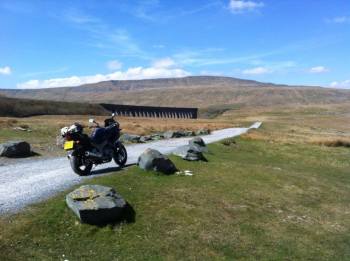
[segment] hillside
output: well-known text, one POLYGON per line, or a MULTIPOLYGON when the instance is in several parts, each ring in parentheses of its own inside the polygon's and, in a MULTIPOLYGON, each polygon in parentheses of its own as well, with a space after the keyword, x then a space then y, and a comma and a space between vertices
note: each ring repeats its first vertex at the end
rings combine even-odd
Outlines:
POLYGON ((138 105, 193 107, 207 108, 213 106, 224 105, 259 106, 324 104, 339 103, 350 101, 350 91, 331 89, 316 87, 294 86, 279 85, 226 77, 202 76, 195 76, 182 78, 143 80, 121 81, 110 81, 73 87, 56 88, 32 90, 0 90, 1 93, 9 97, 38 99, 43 100, 70 101, 85 101, 95 103, 110 103, 138 105))
POLYGON ((107 115, 108 113, 103 107, 97 104, 93 104, 66 102, 61 102, 45 101, 25 99, 10 98, 4 97, 0 95, 0 117, 23 117, 39 115, 100 115, 107 115))

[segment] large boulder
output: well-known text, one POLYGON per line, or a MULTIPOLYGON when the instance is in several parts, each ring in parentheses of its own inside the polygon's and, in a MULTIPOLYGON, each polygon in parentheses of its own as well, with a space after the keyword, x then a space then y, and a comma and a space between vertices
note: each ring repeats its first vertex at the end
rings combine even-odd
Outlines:
POLYGON ((203 152, 208 152, 208 149, 204 141, 201 137, 196 137, 194 138, 189 141, 189 145, 191 149, 196 151, 203 152))
POLYGON ((139 156, 138 161, 138 165, 141 169, 149 171, 152 170, 166 174, 172 174, 176 172, 177 170, 176 166, 173 163, 169 158, 162 154, 158 151, 153 149, 148 149, 145 151, 139 156))
POLYGON ((131 143, 139 143, 140 141, 141 136, 137 135, 128 134, 124 134, 120 137, 120 141, 122 142, 131 143))
POLYGON ((113 188, 99 185, 84 185, 66 195, 66 202, 68 206, 78 217, 82 223, 94 224, 96 225, 109 223, 118 221, 122 219, 125 212, 127 208, 127 203, 113 188))
POLYGON ((3 157, 18 158, 31 156, 32 154, 30 144, 24 141, 9 141, 9 142, 1 144, 0 145, 0 156, 3 157))

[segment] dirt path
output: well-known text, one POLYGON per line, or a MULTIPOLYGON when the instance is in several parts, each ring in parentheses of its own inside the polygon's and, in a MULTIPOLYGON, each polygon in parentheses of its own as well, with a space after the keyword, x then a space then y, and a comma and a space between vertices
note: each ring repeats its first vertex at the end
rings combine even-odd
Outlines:
MULTIPOLYGON (((22 162, 6 166, 0 166, 0 213, 12 213, 20 211, 24 206, 44 200, 86 179, 92 178, 97 175, 106 174, 119 170, 114 163, 104 164, 96 167, 90 176, 86 177, 80 177, 73 173, 66 157, 61 158, 43 159, 26 162, 22 162)), ((169 154, 178 147, 187 144, 190 138, 180 138, 176 139, 164 140, 141 144, 130 145, 126 146, 128 153, 128 160, 127 164, 135 164, 139 156, 145 149, 150 148, 156 149, 165 154, 169 154)), ((206 143, 212 143, 230 137, 238 136, 245 133, 252 128, 259 128, 262 123, 258 122, 247 128, 231 128, 214 131, 209 135, 202 137, 206 143)))

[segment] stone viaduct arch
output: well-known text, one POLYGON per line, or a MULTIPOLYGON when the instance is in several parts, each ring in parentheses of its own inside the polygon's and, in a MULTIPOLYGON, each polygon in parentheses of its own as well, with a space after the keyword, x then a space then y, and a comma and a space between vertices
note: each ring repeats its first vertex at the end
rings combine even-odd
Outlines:
POLYGON ((119 116, 134 117, 143 117, 166 118, 182 118, 187 119, 185 118, 196 119, 198 116, 198 108, 187 108, 165 107, 139 106, 127 105, 105 104, 101 104, 102 107, 109 111, 114 112, 119 116))

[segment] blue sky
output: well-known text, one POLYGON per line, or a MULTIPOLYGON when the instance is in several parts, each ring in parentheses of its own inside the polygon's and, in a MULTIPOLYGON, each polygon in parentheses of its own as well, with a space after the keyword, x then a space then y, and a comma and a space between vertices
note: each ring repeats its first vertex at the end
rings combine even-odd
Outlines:
POLYGON ((306 1, 284 0, 198 0, 194 1, 148 0, 77 0, 73 1, 9 0, 0 0, 0 88, 38 88, 76 85, 113 79, 118 80, 169 77, 180 77, 190 75, 223 75, 269 82, 289 84, 317 85, 341 88, 350 88, 350 0, 310 0, 306 1))

